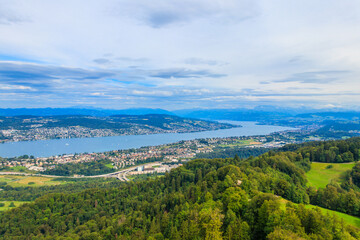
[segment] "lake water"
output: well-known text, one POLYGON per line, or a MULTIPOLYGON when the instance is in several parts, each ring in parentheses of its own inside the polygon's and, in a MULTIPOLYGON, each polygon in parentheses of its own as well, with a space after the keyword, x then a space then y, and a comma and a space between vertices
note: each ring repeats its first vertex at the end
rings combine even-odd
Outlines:
POLYGON ((243 136, 265 135, 275 132, 294 129, 289 127, 274 126, 268 125, 256 125, 256 122, 222 121, 236 125, 240 125, 243 127, 210 131, 187 133, 172 133, 162 134, 140 135, 133 135, 104 137, 84 138, 60 139, 14 142, 0 144, 0 157, 11 157, 25 155, 32 155, 36 157, 46 157, 63 154, 93 152, 101 152, 115 150, 137 148, 145 146, 153 146, 177 142, 183 140, 190 140, 204 138, 224 137, 243 136))

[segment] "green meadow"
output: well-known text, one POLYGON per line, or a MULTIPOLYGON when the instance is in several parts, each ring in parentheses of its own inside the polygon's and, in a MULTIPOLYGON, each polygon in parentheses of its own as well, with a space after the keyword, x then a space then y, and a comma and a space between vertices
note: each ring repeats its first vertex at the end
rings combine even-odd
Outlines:
POLYGON ((20 201, 0 201, 0 203, 3 203, 4 205, 5 206, 0 206, 0 211, 5 211, 12 208, 17 207, 25 203, 29 203, 30 202, 20 201), (10 206, 11 203, 14 203, 13 207, 10 206))
POLYGON ((313 162, 311 165, 311 169, 310 171, 306 173, 308 181, 308 186, 313 186, 319 188, 325 188, 327 184, 331 182, 333 180, 337 182, 341 182, 342 181, 342 177, 347 170, 351 170, 355 165, 355 163, 323 163, 313 162), (329 165, 333 165, 330 168, 329 165))
POLYGON ((219 144, 219 147, 237 147, 241 146, 256 145, 261 145, 261 143, 253 139, 249 139, 241 140, 239 139, 234 142, 235 143, 229 144, 219 144))
POLYGON ((65 182, 57 181, 53 181, 53 178, 44 177, 40 176, 30 176, 10 175, 0 175, 0 181, 1 185, 8 185, 14 187, 21 187, 30 186, 35 187, 40 186, 57 185, 65 182))

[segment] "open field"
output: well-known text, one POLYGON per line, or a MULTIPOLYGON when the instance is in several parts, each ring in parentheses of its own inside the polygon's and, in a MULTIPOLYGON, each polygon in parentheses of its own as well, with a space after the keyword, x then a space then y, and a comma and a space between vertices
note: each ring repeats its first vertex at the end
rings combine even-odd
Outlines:
POLYGON ((5 205, 2 207, 0 207, 0 211, 5 211, 14 207, 9 207, 9 206, 11 203, 12 202, 14 203, 15 207, 17 207, 25 203, 29 203, 30 202, 20 201, 0 201, 0 203, 4 203, 5 205))
POLYGON ((220 144, 219 147, 234 147, 243 146, 254 145, 258 145, 262 143, 255 141, 257 140, 251 139, 247 139, 245 140, 236 140, 236 142, 232 144, 220 144))
POLYGON ((18 187, 31 186, 35 187, 38 186, 53 185, 57 185, 62 183, 64 182, 58 181, 52 181, 53 178, 42 177, 34 176, 28 176, 10 175, 0 175, 0 182, 6 182, 6 186, 7 185, 14 187, 18 187))
POLYGON ((341 182, 341 177, 347 170, 351 170, 355 165, 355 163, 323 163, 313 162, 311 165, 311 169, 310 171, 306 173, 308 180, 308 184, 309 186, 313 186, 319 188, 324 188, 329 183, 333 180, 338 181, 336 182, 341 182), (334 166, 331 168, 326 168, 330 165, 334 166))
POLYGON ((112 163, 107 163, 109 164, 105 164, 105 166, 111 169, 115 166, 112 165, 112 163))
POLYGON ((150 179, 154 179, 158 177, 165 175, 163 174, 141 174, 139 175, 133 175, 127 176, 128 179, 134 181, 140 181, 150 179))

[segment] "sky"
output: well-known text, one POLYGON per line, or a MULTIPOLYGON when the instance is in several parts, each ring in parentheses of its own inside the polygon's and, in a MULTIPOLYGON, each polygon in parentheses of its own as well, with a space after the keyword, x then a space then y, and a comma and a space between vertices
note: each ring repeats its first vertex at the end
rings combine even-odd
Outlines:
POLYGON ((41 0, 0 0, 0 108, 77 107, 89 107, 119 109, 139 107, 160 108, 171 110, 195 108, 250 108, 261 105, 269 105, 286 107, 337 108, 360 109, 360 0, 217 0, 66 0, 57 1, 41 0))

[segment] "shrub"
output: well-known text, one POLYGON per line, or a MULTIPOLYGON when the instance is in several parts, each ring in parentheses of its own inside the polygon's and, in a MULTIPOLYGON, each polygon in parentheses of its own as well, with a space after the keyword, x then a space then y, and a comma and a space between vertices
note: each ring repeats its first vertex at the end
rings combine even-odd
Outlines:
POLYGON ((329 165, 325 167, 327 168, 325 169, 329 169, 333 168, 333 165, 329 165))

